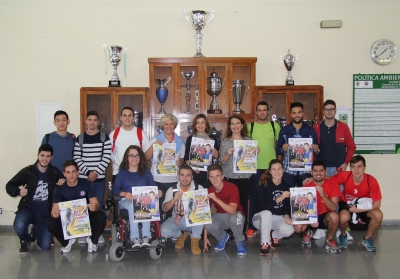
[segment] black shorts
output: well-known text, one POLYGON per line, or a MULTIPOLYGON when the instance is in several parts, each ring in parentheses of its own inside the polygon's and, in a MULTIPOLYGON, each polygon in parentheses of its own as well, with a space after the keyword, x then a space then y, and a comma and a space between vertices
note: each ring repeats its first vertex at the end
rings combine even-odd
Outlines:
MULTIPOLYGON (((360 218, 362 222, 367 223, 372 219, 367 216, 367 213, 369 212, 360 212, 362 213, 357 213, 358 217, 360 218)), ((349 211, 349 208, 348 204, 345 202, 340 201, 339 204, 339 214, 340 212, 340 211, 345 210, 349 211)), ((351 223, 352 218, 351 217, 349 223, 351 223)), ((352 215, 351 211, 350 214, 351 215, 352 215)))
POLYGON ((318 222, 319 224, 317 228, 320 229, 327 229, 327 227, 324 222, 325 216, 326 216, 328 212, 318 215, 318 222))

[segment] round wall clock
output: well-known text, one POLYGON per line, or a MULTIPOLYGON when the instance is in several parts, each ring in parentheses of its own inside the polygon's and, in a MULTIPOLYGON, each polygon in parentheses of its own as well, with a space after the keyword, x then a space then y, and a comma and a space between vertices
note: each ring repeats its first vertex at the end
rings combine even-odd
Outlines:
POLYGON ((395 59, 397 51, 397 47, 396 46, 392 41, 386 39, 382 39, 377 41, 372 45, 372 46, 370 51, 372 60, 376 63, 380 65, 385 65, 390 63, 395 59))

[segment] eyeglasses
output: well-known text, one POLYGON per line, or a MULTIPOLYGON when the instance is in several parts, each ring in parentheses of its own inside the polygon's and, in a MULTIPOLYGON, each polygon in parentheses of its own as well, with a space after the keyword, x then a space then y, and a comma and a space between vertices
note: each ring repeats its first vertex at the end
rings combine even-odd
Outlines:
POLYGON ((337 109, 335 108, 329 108, 331 109, 326 108, 322 110, 326 111, 324 112, 333 112, 337 109))
POLYGON ((140 155, 139 154, 133 155, 135 154, 129 154, 128 157, 132 159, 132 158, 139 159, 140 157, 140 155))

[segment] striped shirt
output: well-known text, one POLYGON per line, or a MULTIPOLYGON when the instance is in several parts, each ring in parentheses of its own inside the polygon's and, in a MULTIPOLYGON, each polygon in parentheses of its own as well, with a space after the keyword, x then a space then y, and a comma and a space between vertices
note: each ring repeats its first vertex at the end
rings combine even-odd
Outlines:
POLYGON ((73 160, 78 164, 79 170, 79 178, 87 178, 90 172, 94 171, 98 176, 96 181, 100 181, 105 179, 105 172, 111 158, 111 141, 107 134, 105 137, 105 141, 101 143, 100 132, 94 135, 89 135, 85 132, 78 136, 75 144, 74 149, 73 160), (82 146, 82 150, 79 145, 79 140, 82 136, 84 137, 82 146))

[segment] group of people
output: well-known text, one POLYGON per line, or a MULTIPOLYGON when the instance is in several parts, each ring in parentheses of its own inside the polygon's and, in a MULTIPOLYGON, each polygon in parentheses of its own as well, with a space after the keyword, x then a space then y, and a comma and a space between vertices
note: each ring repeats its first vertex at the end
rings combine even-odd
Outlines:
POLYGON ((380 209, 381 197, 379 185, 375 178, 365 173, 365 159, 359 155, 353 156, 356 148, 347 125, 335 119, 336 103, 328 99, 323 105, 324 119, 313 127, 303 124, 303 104, 296 102, 290 105, 291 123, 283 128, 269 120, 269 105, 263 100, 256 105, 256 122, 248 123, 239 115, 233 115, 228 118, 226 131, 220 144, 210 132, 210 125, 205 114, 197 114, 192 121, 192 133, 185 141, 174 131, 178 125, 178 119, 172 114, 164 114, 160 120, 161 133, 150 140, 142 129, 134 126, 134 110, 130 107, 124 107, 120 113, 121 126, 111 132, 109 136, 99 130, 99 117, 96 111, 88 112, 86 118, 87 130, 76 138, 67 131, 69 120, 66 111, 56 111, 53 121, 58 130, 45 136, 35 163, 23 169, 6 184, 8 195, 15 197, 22 196, 13 225, 21 242, 20 254, 29 252, 29 244, 36 240, 39 247, 45 250, 50 248, 53 234, 61 244, 63 254, 70 251, 76 239, 64 240, 58 202, 82 198, 87 199, 92 235, 81 240, 88 243, 88 252, 96 252, 98 243, 104 242, 102 235, 106 220, 102 207, 104 196, 105 170, 111 160, 113 171, 113 195, 121 195, 120 208, 128 209, 132 247, 150 246, 151 235, 149 222, 143 222, 141 235, 134 217, 133 200, 138 201, 138 197, 132 195, 132 187, 147 186, 158 186, 158 193, 150 193, 147 201, 141 201, 160 214, 162 236, 176 239, 175 248, 182 249, 189 232, 191 236, 191 250, 193 254, 199 254, 211 245, 209 234, 216 238, 215 251, 222 251, 230 237, 229 230, 235 241, 238 255, 245 255, 247 251, 245 241, 246 237, 253 237, 260 231, 261 256, 266 256, 279 247, 280 239, 290 236, 294 232, 303 234, 303 246, 310 246, 313 232, 326 233, 326 249, 334 254, 347 246, 348 234, 346 230, 351 219, 350 213, 357 213, 369 226, 362 243, 370 251, 375 251, 372 236, 381 224, 383 215, 380 209), (310 225, 292 225, 290 187, 303 187, 303 183, 306 187, 315 187, 317 194, 318 222, 310 225), (185 192, 207 188, 212 212, 212 224, 187 226, 182 197, 185 192), (234 140, 251 140, 257 140, 257 170, 255 174, 234 172, 234 140), (176 151, 174 155, 178 169, 177 175, 163 176, 157 170, 158 156, 153 158, 153 144, 161 145, 165 143, 175 143, 176 151), (289 171, 290 151, 289 138, 312 138, 312 145, 304 146, 303 155, 313 161, 310 171, 289 171), (207 171, 192 170, 189 157, 195 150, 192 145, 192 138, 199 138, 215 141, 213 150, 198 150, 199 155, 210 162, 212 158, 220 163, 208 165, 207 171), (359 209, 351 201, 364 197, 373 198, 372 209, 359 209), (333 239, 338 230, 338 246, 333 239), (203 250, 199 243, 203 235, 203 250), (350 171, 345 170, 350 163, 350 171), (342 192, 338 185, 343 185, 342 192))

